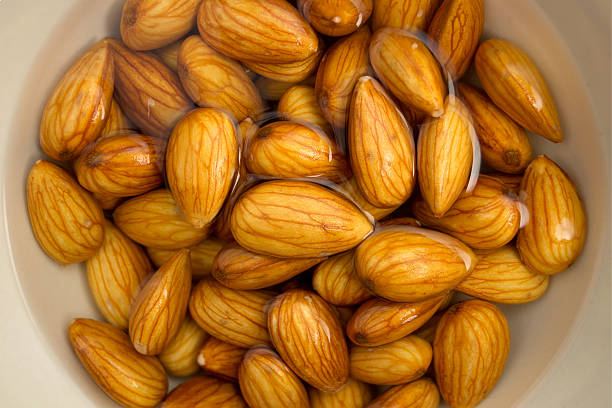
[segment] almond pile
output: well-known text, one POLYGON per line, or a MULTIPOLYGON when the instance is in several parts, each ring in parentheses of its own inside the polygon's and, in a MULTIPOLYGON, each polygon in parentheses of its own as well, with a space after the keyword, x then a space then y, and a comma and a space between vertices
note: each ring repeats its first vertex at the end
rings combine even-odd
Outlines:
POLYGON ((66 72, 47 101, 40 127, 40 145, 48 158, 34 163, 27 181, 27 201, 33 232, 43 250, 60 265, 85 262, 92 296, 106 322, 77 318, 67 330, 76 354, 99 387, 123 407, 391 407, 434 408, 444 399, 452 408, 471 408, 480 403, 500 380, 510 348, 510 328, 503 313, 495 304, 524 304, 544 295, 551 276, 568 268, 579 257, 586 239, 586 216, 580 196, 568 175, 550 157, 534 156, 527 131, 560 143, 563 137, 556 108, 543 76, 525 53, 505 39, 482 40, 485 0, 126 0, 120 24, 121 39, 103 39, 86 51, 66 72), (482 89, 461 80, 473 64, 482 89), (169 377, 193 377, 168 392, 169 377))

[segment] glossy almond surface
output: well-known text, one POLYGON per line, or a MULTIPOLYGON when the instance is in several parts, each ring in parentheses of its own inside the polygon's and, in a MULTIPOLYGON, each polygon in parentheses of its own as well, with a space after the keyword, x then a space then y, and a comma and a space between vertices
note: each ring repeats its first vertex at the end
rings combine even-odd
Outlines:
POLYGON ((186 316, 176 334, 159 355, 160 360, 169 375, 184 377, 190 376, 197 373, 200 368, 197 361, 200 349, 209 335, 196 324, 191 317, 186 316))
MULTIPOLYGON (((217 254, 226 243, 222 240, 211 236, 197 244, 188 248, 192 267, 192 275, 193 279, 199 279, 210 274, 212 270, 214 261, 217 254)), ((154 264, 158 267, 168 261, 178 250, 152 248, 148 247, 147 253, 154 264)))
POLYGON ((296 83, 305 80, 316 72, 324 52, 321 42, 319 49, 310 56, 303 60, 299 60, 294 62, 280 63, 265 63, 254 61, 243 61, 244 66, 256 73, 266 78, 283 82, 296 83))
POLYGON ((312 282, 313 287, 321 297, 331 304, 338 306, 350 306, 359 304, 373 296, 369 290, 364 286, 356 274, 354 267, 354 251, 349 251, 334 256, 318 265, 313 275, 312 282))
POLYGON ((435 383, 427 378, 425 378, 408 384, 395 386, 387 390, 368 405, 367 408, 394 408, 398 407, 407 408, 438 408, 440 400, 440 395, 435 383))
POLYGON ((372 12, 373 6, 373 0, 297 0, 298 7, 306 19, 320 33, 329 36, 342 36, 347 35, 355 31, 368 20, 372 12))
POLYGON ((288 120, 298 122, 303 122, 317 126, 329 135, 333 134, 330 124, 326 120, 316 99, 314 88, 307 85, 295 85, 288 89, 283 95, 279 101, 277 109, 281 116, 288 120))
POLYGON ((210 336, 202 346, 197 357, 197 363, 210 374, 229 381, 238 381, 238 372, 243 356, 248 350, 222 341, 214 337, 210 336))
POLYGON ((238 385, 212 377, 202 376, 197 376, 181 384, 172 391, 165 399, 159 408, 207 408, 211 407, 222 408, 247 408, 247 405, 241 396, 238 385))
POLYGON ((311 387, 309 390, 310 402, 311 408, 361 408, 366 406, 372 399, 374 395, 374 391, 372 386, 361 382, 349 377, 348 381, 343 388, 335 392, 324 392, 311 387))
POLYGON ((442 0, 375 0, 371 23, 373 31, 383 27, 390 27, 402 29, 425 31, 439 4, 442 0))

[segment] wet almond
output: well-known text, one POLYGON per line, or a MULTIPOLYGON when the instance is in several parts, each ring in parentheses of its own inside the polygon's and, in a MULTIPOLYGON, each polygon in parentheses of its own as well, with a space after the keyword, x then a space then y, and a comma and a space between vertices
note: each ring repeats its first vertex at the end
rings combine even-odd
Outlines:
POLYGON ((361 408, 366 406, 372 399, 374 395, 374 391, 372 386, 353 379, 350 377, 344 387, 335 392, 324 392, 311 387, 309 390, 310 404, 312 408, 361 408))
POLYGON ((373 6, 373 0, 297 0, 297 6, 309 23, 320 33, 329 36, 342 36, 350 34, 355 31, 368 20, 372 12, 373 6))
MULTIPOLYGON (((209 237, 196 245, 189 247, 190 256, 192 268, 192 275, 193 279, 199 279, 210 274, 213 267, 214 260, 217 254, 225 244, 225 242, 215 237, 209 237)), ((150 248, 149 246, 147 253, 154 264, 158 267, 168 261, 178 250, 150 248)))
POLYGON ((188 316, 186 316, 177 333, 160 354, 159 358, 164 367, 169 375, 184 377, 190 376, 198 372, 200 368, 197 362, 199 351, 209 335, 205 332, 188 316))
POLYGON ((97 140, 112 136, 119 135, 138 133, 138 131, 136 127, 123 112, 115 99, 113 97, 107 119, 103 128, 97 140))
POLYGON ((225 408, 248 408, 240 394, 240 390, 236 384, 228 382, 213 377, 199 376, 191 379, 181 384, 172 391, 158 408, 206 408, 210 407, 225 408))
POLYGON ((312 281, 313 287, 321 297, 331 304, 338 306, 350 306, 359 304, 373 296, 366 287, 362 284, 355 271, 354 266, 354 251, 349 251, 344 253, 336 255, 321 263, 314 272, 312 281))
POLYGON ((386 391, 366 406, 369 408, 392 408, 400 406, 407 408, 436 408, 439 406, 440 396, 435 383, 427 377, 408 384, 395 386, 386 391))
POLYGON ((238 381, 238 372, 243 356, 249 350, 221 341, 216 338, 211 336, 205 342, 202 346, 197 357, 197 363, 210 374, 229 381, 238 381))
POLYGON ((329 135, 333 134, 332 128, 325 118, 317 102, 314 89, 313 87, 305 85, 295 85, 288 89, 281 98, 278 104, 277 110, 281 116, 288 120, 296 122, 303 122, 317 126, 329 135))
POLYGON ((419 30, 424 31, 428 28, 429 23, 441 1, 442 0, 378 0, 374 2, 374 6, 371 23, 373 31, 383 27, 390 27, 411 30, 419 30))
POLYGON ((321 42, 319 49, 306 59, 293 62, 281 63, 266 63, 254 61, 243 61, 244 66, 256 73, 266 78, 287 83, 296 83, 305 80, 316 72, 324 52, 321 42))

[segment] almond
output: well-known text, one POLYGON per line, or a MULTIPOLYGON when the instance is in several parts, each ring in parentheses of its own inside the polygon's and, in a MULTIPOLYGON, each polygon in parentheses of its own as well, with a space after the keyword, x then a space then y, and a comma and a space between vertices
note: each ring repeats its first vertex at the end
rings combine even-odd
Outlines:
POLYGON ((455 79, 462 77, 469 67, 482 35, 485 15, 485 9, 483 0, 445 0, 436 12, 428 29, 430 45, 437 55, 441 64, 450 75, 455 79))
POLYGON ((103 213, 97 201, 74 180, 66 170, 46 160, 38 160, 30 171, 27 182, 27 200, 29 216, 34 234, 40 246, 52 258, 63 265, 84 261, 94 255, 102 245, 104 236, 103 213))
POLYGON ((165 46, 155 50, 154 52, 173 72, 178 73, 178 56, 179 52, 183 39, 179 40, 165 46))
POLYGON ((307 391, 300 380, 274 351, 264 345, 250 349, 245 355, 239 369, 239 384, 244 398, 250 408, 281 407, 310 408, 307 391))
POLYGON ((407 226, 397 226, 386 228, 366 239, 355 251, 355 267, 357 274, 365 285, 378 296, 397 302, 417 302, 437 296, 451 290, 473 270, 477 260, 471 249, 451 236, 427 229, 407 226), (444 274, 439 273, 443 270, 444 274))
POLYGON ((515 174, 522 173, 531 160, 533 154, 531 144, 524 130, 519 127, 514 121, 498 108, 492 102, 481 90, 466 83, 460 83, 458 86, 462 99, 470 110, 474 120, 474 124, 479 141, 482 155, 485 162, 494 169, 502 172, 515 174))
POLYGON ((399 207, 382 208, 373 206, 369 201, 367 201, 357 184, 355 177, 353 177, 348 180, 338 185, 338 191, 359 207, 361 211, 369 215, 375 220, 380 220, 393 212, 399 207))
POLYGON ((245 158, 246 166, 251 173, 261 176, 280 178, 319 178, 337 182, 351 175, 345 155, 340 151, 335 142, 319 128, 289 121, 277 121, 260 128, 250 144, 245 158))
POLYGON ((349 368, 347 347, 341 325, 335 313, 325 301, 313 292, 300 289, 294 289, 283 293, 274 300, 268 311, 268 327, 271 339, 277 351, 290 368, 300 377, 310 385, 322 391, 332 392, 340 389, 347 381, 349 368))
POLYGON ((114 98, 113 97, 105 124, 100 133, 98 140, 108 137, 126 134, 138 133, 136 126, 127 118, 114 98))
POLYGON ((415 227, 421 227, 422 225, 419 221, 411 217, 403 217, 399 218, 393 218, 382 221, 378 224, 380 227, 391 226, 403 225, 415 227))
POLYGON ((127 329, 131 302, 139 292, 141 284, 153 269, 143 249, 134 243, 128 238, 109 221, 104 220, 104 240, 98 252, 86 261, 87 275, 90 289, 98 309, 107 321, 121 329, 127 329))
POLYGON ((318 390, 314 388, 309 389, 310 402, 311 408, 363 408, 371 401, 374 395, 372 387, 368 384, 349 378, 344 387, 335 392, 326 392, 318 390))
POLYGON ((75 159, 87 146, 98 138, 106 122, 111 105, 114 82, 114 62, 107 43, 103 40, 94 45, 73 64, 58 83, 48 99, 44 109, 40 126, 40 142, 43 152, 54 160, 69 161, 75 159))
POLYGON ((190 301, 189 308, 191 315, 198 325, 211 335, 223 341, 239 347, 247 348, 257 345, 267 345, 270 341, 268 335, 265 313, 268 304, 273 297, 271 293, 263 291, 247 291, 235 290, 227 288, 211 278, 203 278, 194 289, 190 301))
POLYGON ((400 110, 404 116, 409 125, 414 129, 416 133, 427 117, 428 115, 422 111, 414 108, 408 105, 399 103, 400 110))
MULTIPOLYGON (((199 279, 210 274, 213 267, 214 259, 221 249, 225 244, 225 242, 215 237, 209 237, 196 245, 189 247, 192 270, 192 275, 193 279, 199 279)), ((147 252, 152 262, 158 267, 165 263, 174 255, 179 251, 176 250, 159 249, 148 247, 147 252)))
POLYGON ((163 182, 165 147, 166 143, 161 139, 143 135, 129 134, 125 135, 118 135, 105 138, 88 147, 76 161, 74 167, 79 183, 89 191, 100 194, 113 197, 124 197, 141 195, 160 186, 163 182))
POLYGON ((368 51, 371 34, 370 30, 366 25, 347 37, 339 40, 328 50, 321 61, 316 77, 315 90, 315 95, 319 105, 327 121, 340 133, 345 128, 348 116, 351 96, 355 85, 360 77, 370 74, 368 51))
POLYGON ((585 211, 577 189, 567 174, 555 163, 545 156, 539 156, 534 159, 525 172, 520 186, 521 196, 528 210, 530 221, 519 231, 517 245, 521 258, 525 264, 532 272, 549 275, 558 273, 568 268, 578 257, 583 249, 587 233, 587 223, 585 211))
POLYGON ((425 31, 441 0, 375 0, 371 23, 373 32, 384 27, 390 27, 415 31, 418 30, 425 31))
POLYGON ((445 310, 441 307, 440 307, 438 312, 433 315, 421 328, 414 332, 414 335, 418 336, 432 344, 435 338, 435 334, 439 323, 443 315, 445 310))
POLYGON ((97 385, 110 397, 115 401, 125 407, 155 407, 165 396, 168 386, 168 380, 163 368, 157 357, 140 355, 133 347, 127 334, 109 324, 89 319, 74 319, 69 328, 69 335, 72 346, 79 359, 97 385))
POLYGON ((247 117, 257 118, 263 110, 263 102, 254 84, 239 63, 217 52, 208 46, 199 36, 193 35, 183 41, 178 54, 178 71, 179 77, 187 93, 196 104, 202 107, 210 107, 230 111, 239 122, 247 117))
POLYGON ((439 308, 445 296, 439 296, 434 298, 420 302, 410 303, 397 303, 378 298, 371 299, 362 304, 353 315, 347 325, 347 334, 353 343, 361 346, 370 347, 391 343, 408 335, 423 326, 439 308))
POLYGON ((369 291, 361 282, 355 273, 354 264, 354 251, 349 251, 344 253, 333 256, 319 265, 314 272, 312 282, 313 287, 318 293, 322 297, 328 302, 334 305, 341 306, 350 306, 359 304, 373 296, 369 291))
POLYGON ((290 82, 294 83, 302 81, 314 74, 318 67, 324 51, 321 43, 318 50, 306 59, 293 62, 283 63, 264 63, 256 61, 244 61, 244 65, 249 69, 264 77, 275 80, 285 82, 290 82))
POLYGON ((357 183, 365 198, 375 207, 398 207, 410 197, 416 181, 415 147, 411 129, 397 107, 380 84, 374 78, 365 76, 360 78, 353 91, 350 108, 348 137, 351 165, 357 183))
POLYGON ((329 36, 342 36, 350 34, 355 31, 368 20, 372 12, 373 6, 373 0, 298 0, 297 3, 299 9, 305 17, 316 30, 322 34, 329 36))
POLYGON ((304 60, 318 51, 319 43, 316 33, 293 6, 284 0, 246 0, 238 2, 230 0, 207 0, 202 2, 198 16, 198 26, 200 34, 205 41, 219 52, 235 59, 265 63, 286 63, 304 60))
POLYGON ((237 385, 211 377, 199 376, 191 379, 181 384, 172 391, 158 408, 207 408, 211 407, 222 408, 248 408, 240 394, 240 391, 237 385))
POLYGON ((493 172, 495 173, 490 173, 486 174, 487 176, 495 179, 501 182, 507 188, 509 192, 518 196, 520 191, 520 186, 522 179, 522 175, 507 174, 498 172, 493 172))
POLYGON ((115 64, 115 95, 123 112, 146 134, 157 137, 167 138, 175 125, 182 116, 193 108, 193 104, 184 92, 177 75, 152 53, 131 51, 124 44, 117 40, 112 39, 107 40, 111 47, 115 64))
POLYGON ((362 347, 356 346, 351 348, 349 356, 350 362, 350 373, 351 377, 367 383, 379 385, 396 385, 411 382, 423 376, 426 372, 432 360, 432 349, 429 343, 420 337, 412 335, 395 341, 391 343, 375 347, 362 347))
POLYGON ((484 399, 494 387, 501 375, 505 365, 510 347, 510 333, 505 316, 495 305, 479 300, 468 300, 452 306, 443 316, 437 329, 433 347, 436 378, 442 397, 452 407, 474 407, 484 399))
POLYGON ((435 383, 427 377, 422 379, 408 384, 393 387, 389 389, 369 404, 366 408, 394 408, 400 406, 404 408, 437 408, 439 405, 439 393, 435 383))
POLYGON ((506 186, 496 179, 481 175, 474 189, 470 192, 464 191, 453 205, 442 217, 436 218, 425 201, 421 199, 412 202, 411 208, 414 215, 420 222, 427 226, 438 229, 453 236, 473 248, 478 249, 492 249, 502 247, 513 239, 519 230, 521 222, 521 214, 517 196, 507 190, 506 186))
POLYGON ((255 84, 259 91, 263 99, 271 101, 276 101, 280 100, 283 94, 290 88, 295 85, 306 85, 313 86, 315 81, 315 77, 310 77, 298 83, 290 82, 284 82, 264 77, 260 77, 255 80, 255 84))
POLYGON ((346 327, 355 310, 351 307, 338 307, 331 305, 334 308, 337 313, 336 313, 341 324, 343 329, 346 329, 346 327))
POLYGON ((186 316, 177 333, 160 354, 159 358, 169 375, 184 377, 190 376, 198 372, 200 368, 197 362, 199 351, 209 335, 205 332, 188 316, 186 316))
POLYGON ((325 118, 317 102, 314 89, 313 87, 305 85, 295 85, 288 89, 281 98, 278 104, 277 110, 282 117, 288 120, 296 122, 303 122, 317 126, 323 130, 327 135, 333 135, 333 131, 330 125, 325 118))
POLYGON ((92 196, 99 204, 102 210, 106 210, 110 211, 115 209, 123 200, 121 197, 115 197, 104 195, 93 193, 92 196))
POLYGON ((417 146, 417 158, 418 178, 421 195, 436 217, 444 215, 457 199, 468 183, 473 163, 473 143, 477 140, 469 112, 463 103, 453 96, 448 96, 445 105, 445 112, 440 118, 428 119, 421 128, 417 146))
POLYGON ((159 189, 128 200, 115 209, 113 216, 116 226, 131 239, 144 246, 165 249, 178 249, 197 244, 206 238, 210 232, 207 228, 199 229, 190 224, 179 211, 176 203, 169 190, 165 189, 159 189))
POLYGON ((181 38, 195 27, 195 22, 200 0, 127 0, 123 7, 120 27, 122 39, 127 46, 135 50, 144 51, 159 48, 169 44, 181 38))
POLYGON ((477 52, 475 60, 476 72, 485 90, 494 103, 519 124, 531 132, 541 135, 554 142, 561 142, 563 138, 557 110, 545 80, 533 62, 524 52, 514 45, 504 40, 498 39, 491 39, 482 43, 477 52))
POLYGON ((356 247, 372 230, 371 222, 353 204, 331 191, 319 185, 302 181, 279 180, 262 183, 252 188, 242 195, 235 205, 231 217, 231 230, 237 242, 246 249, 266 255, 294 258, 324 257, 356 247))
POLYGON ((439 117, 444 111, 444 98, 446 94, 446 86, 443 80, 438 63, 425 44, 415 37, 410 32, 394 28, 382 28, 373 35, 369 50, 369 54, 372 65, 377 75, 381 81, 400 102, 425 112, 430 116, 439 117))
POLYGON ((235 346, 217 339, 211 336, 202 346, 197 357, 197 363, 209 373, 226 380, 233 381, 238 381, 238 372, 240 364, 244 355, 247 351, 247 349, 235 346))
POLYGON ((213 277, 225 286, 235 289, 249 290, 265 288, 285 281, 299 274, 325 260, 324 258, 287 259, 257 254, 243 248, 234 241, 224 246, 215 259, 212 271, 213 277))
POLYGON ((171 342, 180 329, 185 316, 191 288, 191 268, 188 249, 180 251, 154 273, 138 294, 131 306, 129 318, 129 334, 136 350, 141 354, 152 355, 160 354, 171 342))

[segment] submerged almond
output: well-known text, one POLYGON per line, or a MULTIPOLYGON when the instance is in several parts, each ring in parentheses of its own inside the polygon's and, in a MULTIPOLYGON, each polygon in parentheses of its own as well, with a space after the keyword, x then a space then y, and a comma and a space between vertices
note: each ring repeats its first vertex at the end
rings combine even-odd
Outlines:
POLYGON ((304 16, 316 30, 322 34, 330 36, 342 36, 347 35, 355 31, 368 20, 372 12, 373 6, 373 0, 298 0, 297 5, 304 16))
POLYGON ((243 61, 244 66, 256 73, 264 77, 274 80, 293 83, 303 81, 315 73, 318 67, 324 51, 321 43, 319 49, 306 59, 293 62, 283 63, 266 63, 254 61, 243 61))
POLYGON ((333 134, 331 127, 325 118, 317 102, 314 89, 313 87, 305 85, 295 85, 288 89, 281 98, 278 104, 277 110, 281 116, 288 120, 296 122, 303 122, 317 126, 329 135, 333 134))
POLYGON ((374 3, 374 8, 371 21, 372 29, 375 31, 383 27, 390 27, 411 30, 418 30, 425 31, 441 0, 376 0, 374 3))
POLYGON ((313 275, 312 284, 317 293, 327 301, 332 304, 338 306, 349 306, 359 304, 372 297, 371 293, 361 282, 356 274, 354 267, 354 251, 350 251, 336 255, 321 263, 316 269, 313 275))
POLYGON ((349 377, 348 381, 343 388, 335 392, 325 392, 311 387, 309 391, 310 401, 311 408, 363 408, 371 401, 374 396, 374 391, 372 386, 361 382, 349 377))
POLYGON ((209 335, 196 324, 191 317, 186 316, 178 331, 171 341, 168 343, 159 356, 161 362, 169 375, 184 377, 192 375, 198 372, 200 367, 197 362, 199 351, 209 335))

